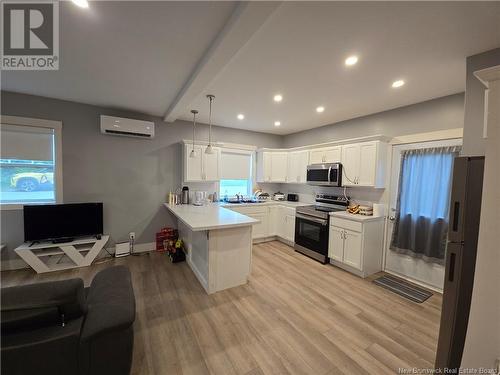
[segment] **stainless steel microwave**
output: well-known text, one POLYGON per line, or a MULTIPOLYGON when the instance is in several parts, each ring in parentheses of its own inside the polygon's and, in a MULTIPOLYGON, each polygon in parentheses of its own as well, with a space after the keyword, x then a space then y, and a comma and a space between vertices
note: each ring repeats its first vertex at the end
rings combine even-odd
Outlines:
POLYGON ((323 163, 321 164, 312 164, 307 166, 307 183, 311 185, 315 185, 336 186, 338 187, 342 186, 342 163, 323 163))

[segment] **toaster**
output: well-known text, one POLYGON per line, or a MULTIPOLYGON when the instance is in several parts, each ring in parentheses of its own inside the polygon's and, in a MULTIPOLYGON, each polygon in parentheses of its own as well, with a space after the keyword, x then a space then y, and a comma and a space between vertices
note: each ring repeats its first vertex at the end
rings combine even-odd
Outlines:
POLYGON ((294 193, 290 193, 288 194, 287 195, 287 201, 297 202, 299 199, 299 195, 294 193))

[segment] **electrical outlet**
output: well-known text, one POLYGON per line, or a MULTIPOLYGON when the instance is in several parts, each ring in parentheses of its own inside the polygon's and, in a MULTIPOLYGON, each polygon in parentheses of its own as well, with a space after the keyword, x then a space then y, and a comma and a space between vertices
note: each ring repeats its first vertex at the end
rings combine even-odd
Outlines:
POLYGON ((131 240, 135 240, 135 232, 130 232, 129 235, 129 239, 131 240))

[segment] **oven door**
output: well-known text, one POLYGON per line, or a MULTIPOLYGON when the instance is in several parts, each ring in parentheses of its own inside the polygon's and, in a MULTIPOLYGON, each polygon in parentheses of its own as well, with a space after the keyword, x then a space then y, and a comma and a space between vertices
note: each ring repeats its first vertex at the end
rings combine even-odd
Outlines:
MULTIPOLYGON (((329 228, 327 219, 318 218, 297 213, 296 215, 295 232, 295 244, 302 248, 307 249, 322 256, 327 257, 328 253, 328 236, 329 228)), ((297 250, 301 250, 296 247, 297 250)))

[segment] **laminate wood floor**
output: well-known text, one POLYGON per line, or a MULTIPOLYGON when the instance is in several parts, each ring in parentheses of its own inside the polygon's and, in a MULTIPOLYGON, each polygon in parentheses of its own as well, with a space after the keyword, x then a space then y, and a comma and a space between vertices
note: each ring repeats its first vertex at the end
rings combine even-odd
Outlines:
POLYGON ((441 295, 435 294, 422 305, 410 302, 374 284, 332 266, 323 265, 295 252, 288 246, 276 241, 254 245, 252 273, 248 284, 208 296, 198 282, 186 263, 171 264, 163 254, 115 259, 86 268, 49 274, 37 275, 28 270, 2 272, 2 286, 76 277, 82 277, 87 285, 97 271, 115 264, 125 264, 131 268, 137 304, 133 374, 354 374, 396 374, 399 368, 433 368, 440 317, 441 295))

